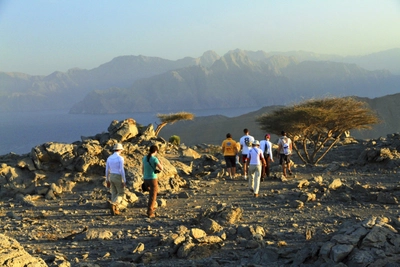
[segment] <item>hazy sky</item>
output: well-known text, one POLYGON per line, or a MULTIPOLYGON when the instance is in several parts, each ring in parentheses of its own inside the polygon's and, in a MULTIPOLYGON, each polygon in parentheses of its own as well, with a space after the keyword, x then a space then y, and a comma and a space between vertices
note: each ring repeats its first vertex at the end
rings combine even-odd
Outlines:
POLYGON ((64 71, 76 67, 90 70, 121 55, 137 55, 152 56, 175 60, 186 56, 198 57, 208 50, 214 50, 220 55, 237 48, 245 50, 282 51, 302 50, 327 54, 350 55, 362 55, 398 47, 400 47, 400 0, 220 0, 0 0, 0 72, 21 72, 33 75, 39 74, 47 75, 55 71, 64 71))

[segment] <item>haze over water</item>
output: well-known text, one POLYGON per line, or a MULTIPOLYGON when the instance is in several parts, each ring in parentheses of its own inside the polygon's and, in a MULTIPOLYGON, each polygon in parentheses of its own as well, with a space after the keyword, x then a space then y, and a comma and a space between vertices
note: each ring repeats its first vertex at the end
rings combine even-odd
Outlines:
MULTIPOLYGON (((48 142, 56 142, 71 143, 77 141, 81 141, 81 136, 93 136, 100 133, 109 131, 107 129, 113 120, 123 120, 128 118, 132 118, 136 120, 137 124, 145 125, 159 123, 159 119, 155 115, 161 113, 169 114, 170 112, 141 113, 121 114, 91 115, 85 114, 68 114, 68 111, 49 111, 6 113, 0 113, 0 128, 2 132, 0 140, 0 156, 12 152, 18 154, 22 154, 29 153, 33 147, 48 142)), ((255 107, 232 109, 218 109, 187 111, 194 113, 195 117, 213 115, 223 115, 229 117, 233 117, 248 113, 260 109, 255 107)))

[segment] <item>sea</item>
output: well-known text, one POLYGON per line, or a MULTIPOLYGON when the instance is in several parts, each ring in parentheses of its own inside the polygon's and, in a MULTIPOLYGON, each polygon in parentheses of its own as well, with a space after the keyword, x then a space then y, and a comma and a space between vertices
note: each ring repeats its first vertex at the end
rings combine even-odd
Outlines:
MULTIPOLYGON (((0 155, 12 153, 22 155, 30 152, 33 147, 48 142, 55 142, 70 143, 81 140, 81 136, 92 136, 100 133, 107 132, 107 128, 113 120, 123 120, 129 118, 135 119, 138 124, 146 125, 160 123, 157 114, 168 114, 180 111, 172 111, 164 112, 162 111, 143 113, 107 114, 69 114, 67 109, 52 111, 18 112, 4 112, 0 113, 0 155)), ((197 117, 213 115, 221 115, 229 117, 236 117, 259 109, 262 107, 247 107, 245 108, 213 109, 195 110, 185 110, 185 112, 191 112, 197 117)))

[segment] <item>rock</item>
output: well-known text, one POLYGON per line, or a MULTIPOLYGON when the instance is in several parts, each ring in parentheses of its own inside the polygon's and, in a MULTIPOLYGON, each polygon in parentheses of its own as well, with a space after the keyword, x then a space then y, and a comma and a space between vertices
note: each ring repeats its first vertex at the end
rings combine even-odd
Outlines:
POLYGON ((312 193, 304 192, 306 193, 304 193, 300 196, 300 200, 303 202, 307 202, 316 201, 316 194, 312 193))
POLYGON ((197 228, 194 228, 190 229, 190 235, 195 239, 199 239, 205 237, 207 235, 205 231, 201 229, 197 228))
POLYGON ((35 171, 36 169, 36 168, 31 158, 26 157, 22 159, 17 163, 17 166, 22 169, 25 168, 26 168, 30 171, 35 171))
POLYGON ((109 240, 113 236, 112 232, 107 230, 103 231, 93 230, 95 229, 90 229, 86 232, 85 233, 85 240, 109 240))
POLYGON ((301 189, 301 188, 309 186, 310 182, 309 184, 308 180, 304 179, 302 181, 301 179, 298 183, 297 187, 301 189))
POLYGON ((337 190, 338 188, 342 186, 342 183, 340 179, 334 179, 330 185, 329 184, 329 189, 333 190, 337 190))
POLYGON ((108 128, 109 133, 111 139, 115 139, 118 142, 123 142, 129 139, 134 137, 139 133, 138 129, 136 125, 136 121, 135 120, 130 118, 122 121, 118 121, 114 120, 110 125, 108 128))
POLYGON ((34 257, 27 253, 24 249, 19 242, 12 238, 6 236, 0 233, 0 265, 4 267, 23 267, 28 266, 43 267, 48 266, 45 261, 40 258, 34 257))
POLYGON ((331 258, 335 263, 339 262, 349 255, 352 250, 353 250, 354 246, 352 245, 343 245, 339 244, 332 247, 331 252, 331 258))
POLYGON ((304 207, 304 202, 303 202, 299 200, 293 200, 295 201, 291 202, 291 207, 293 208, 300 209, 304 207))
POLYGON ((177 257, 180 258, 187 258, 190 254, 192 250, 195 246, 195 244, 190 241, 188 241, 184 243, 180 246, 177 252, 177 257))
POLYGON ((202 228, 206 233, 207 234, 214 234, 219 232, 223 230, 223 227, 215 221, 213 219, 209 218, 205 218, 202 222, 202 228))

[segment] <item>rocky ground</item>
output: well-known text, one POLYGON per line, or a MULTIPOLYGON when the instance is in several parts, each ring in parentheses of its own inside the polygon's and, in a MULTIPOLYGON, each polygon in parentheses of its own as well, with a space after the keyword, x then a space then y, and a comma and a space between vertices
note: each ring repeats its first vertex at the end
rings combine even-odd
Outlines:
POLYGON ((399 157, 396 149, 399 145, 399 134, 383 140, 356 141, 340 144, 317 166, 304 166, 294 156, 293 175, 286 179, 281 176, 280 166, 273 164, 273 177, 261 182, 260 197, 254 198, 248 187, 248 183, 239 176, 232 181, 227 178, 221 165, 214 166, 222 157, 217 153, 194 147, 201 156, 202 172, 196 172, 196 165, 192 162, 191 171, 187 170, 187 162, 182 164, 182 156, 169 151, 164 154, 165 158, 174 165, 185 182, 180 188, 164 190, 158 197, 157 217, 151 220, 145 216, 147 195, 133 186, 127 188, 127 209, 119 216, 111 216, 106 200, 110 197, 102 175, 84 176, 70 191, 66 190, 52 198, 38 194, 22 195, 2 199, 0 212, 2 240, 0 246, 3 257, 3 266, 26 266, 4 260, 4 251, 10 251, 7 238, 15 239, 23 248, 14 247, 42 260, 28 266, 242 266, 400 266, 400 205, 399 157), (206 164, 211 164, 208 173, 206 164))

